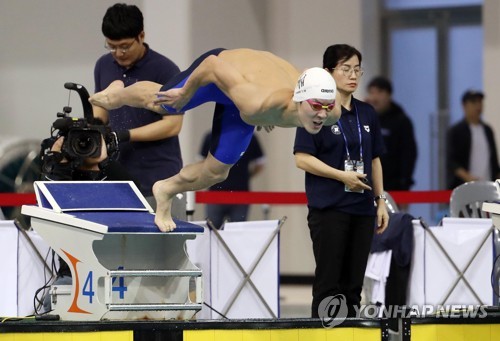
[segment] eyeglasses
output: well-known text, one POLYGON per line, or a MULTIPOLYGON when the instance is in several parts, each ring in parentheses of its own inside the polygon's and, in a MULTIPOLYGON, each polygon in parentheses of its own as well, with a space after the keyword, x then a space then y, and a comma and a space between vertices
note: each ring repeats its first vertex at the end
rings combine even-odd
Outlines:
POLYGON ((109 43, 105 41, 104 47, 111 53, 115 53, 119 50, 122 54, 126 54, 131 48, 137 40, 138 39, 134 39, 131 43, 127 44, 121 44, 121 45, 117 47, 107 44, 109 43))
POLYGON ((323 109, 324 109, 328 112, 331 112, 335 106, 335 103, 331 103, 327 105, 322 105, 324 104, 320 103, 309 99, 305 101, 309 104, 314 111, 319 111, 323 109))
POLYGON ((353 71, 357 78, 362 76, 364 72, 363 68, 359 67, 356 67, 352 68, 348 66, 342 66, 339 68, 334 68, 331 70, 341 70, 344 75, 344 76, 348 77, 352 76, 353 71))

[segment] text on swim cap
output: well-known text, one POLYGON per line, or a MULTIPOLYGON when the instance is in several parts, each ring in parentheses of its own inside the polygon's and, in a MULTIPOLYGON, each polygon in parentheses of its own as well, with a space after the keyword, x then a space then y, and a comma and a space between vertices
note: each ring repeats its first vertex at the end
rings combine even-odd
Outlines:
POLYGON ((301 77, 300 77, 297 83, 297 85, 299 89, 304 86, 305 80, 305 76, 306 78, 307 74, 305 74, 301 77))

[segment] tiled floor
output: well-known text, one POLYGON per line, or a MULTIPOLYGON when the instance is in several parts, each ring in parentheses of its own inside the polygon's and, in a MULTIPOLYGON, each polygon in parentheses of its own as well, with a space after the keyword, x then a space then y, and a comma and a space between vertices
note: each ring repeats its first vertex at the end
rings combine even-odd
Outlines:
POLYGON ((305 318, 310 317, 311 313, 312 288, 311 285, 283 285, 283 283, 280 287, 280 318, 305 318))

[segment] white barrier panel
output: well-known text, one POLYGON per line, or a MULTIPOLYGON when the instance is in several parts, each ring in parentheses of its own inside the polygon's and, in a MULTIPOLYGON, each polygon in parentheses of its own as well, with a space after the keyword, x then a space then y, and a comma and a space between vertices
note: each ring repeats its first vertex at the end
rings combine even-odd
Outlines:
POLYGON ((409 305, 472 304, 493 305, 493 294, 490 277, 493 266, 492 219, 460 218, 445 218, 442 226, 429 228, 430 232, 422 228, 418 220, 414 220, 414 231, 415 243, 410 281, 409 305), (461 279, 460 274, 440 248, 444 249, 460 272, 464 272, 461 279), (469 283, 470 288, 466 285, 464 279, 469 283), (431 236, 430 231, 435 236, 436 240, 431 236))
MULTIPOLYGON (((270 318, 279 316, 279 242, 278 237, 275 233, 279 227, 280 221, 276 220, 268 221, 257 221, 226 223, 223 230, 216 231, 224 241, 220 242, 215 233, 207 229, 203 237, 187 242, 187 251, 192 262, 203 270, 204 277, 204 300, 215 309, 229 318, 270 318), (254 268, 250 278, 255 287, 255 290, 250 283, 245 281, 246 274, 241 271, 226 248, 226 245, 247 274, 254 268), (261 302, 263 297, 265 303, 261 302)), ((197 314, 197 319, 217 319, 223 317, 204 306, 202 311, 197 314)), ((203 221, 196 224, 202 225, 203 221)))
POLYGON ((0 259, 3 259, 0 263, 0 272, 2 279, 0 282, 0 316, 17 316, 17 264, 18 260, 17 253, 17 246, 18 232, 12 221, 0 221, 0 259))
POLYGON ((414 237, 413 246, 413 251, 411 263, 411 271, 409 279, 407 300, 409 304, 425 304, 425 285, 424 281, 425 275, 425 266, 424 262, 425 258, 424 256, 425 252, 425 229, 420 224, 420 220, 412 220, 414 237))
MULTIPOLYGON (((36 252, 31 245, 26 239, 17 229, 12 221, 0 221, 0 260, 0 274, 2 278, 0 282, 0 316, 25 316, 34 314, 34 297, 36 290, 43 286, 45 282, 51 275, 45 267, 36 252)), ((50 248, 35 231, 26 231, 27 235, 42 257, 46 256, 50 248)), ((47 259, 47 265, 50 266, 52 259, 51 254, 47 259)))

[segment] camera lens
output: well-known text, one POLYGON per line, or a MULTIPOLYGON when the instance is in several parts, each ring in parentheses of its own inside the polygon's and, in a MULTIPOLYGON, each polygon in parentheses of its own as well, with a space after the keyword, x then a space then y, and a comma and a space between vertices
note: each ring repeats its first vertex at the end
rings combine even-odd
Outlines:
POLYGON ((80 157, 84 158, 91 157, 96 157, 100 155, 101 140, 101 136, 99 132, 94 130, 72 130, 68 135, 68 147, 70 154, 80 157))
POLYGON ((96 150, 96 147, 94 142, 91 138, 90 136, 85 135, 81 135, 76 138, 72 141, 73 143, 71 147, 75 153, 84 157, 94 154, 96 150))

